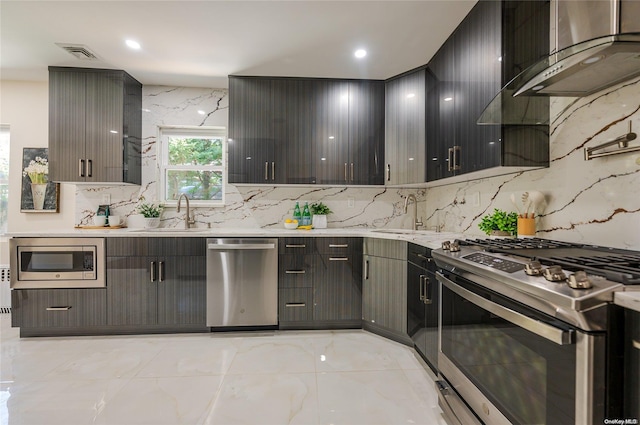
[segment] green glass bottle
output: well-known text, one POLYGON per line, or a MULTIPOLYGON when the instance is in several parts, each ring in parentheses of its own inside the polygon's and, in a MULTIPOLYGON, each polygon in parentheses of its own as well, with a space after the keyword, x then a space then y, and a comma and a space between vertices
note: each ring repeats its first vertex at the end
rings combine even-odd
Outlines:
POLYGON ((306 202, 302 212, 302 225, 307 226, 307 225, 311 225, 311 215, 310 210, 308 204, 308 202, 306 202))
POLYGON ((293 219, 298 221, 298 225, 302 225, 302 216, 298 201, 296 203, 293 212, 293 219))

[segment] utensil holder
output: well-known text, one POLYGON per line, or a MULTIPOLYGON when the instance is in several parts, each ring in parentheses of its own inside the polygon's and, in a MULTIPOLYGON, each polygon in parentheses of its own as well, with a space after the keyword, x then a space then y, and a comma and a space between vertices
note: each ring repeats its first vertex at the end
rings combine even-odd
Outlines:
POLYGON ((517 222, 517 231, 518 237, 534 237, 536 233, 536 226, 534 218, 528 218, 518 217, 517 222))

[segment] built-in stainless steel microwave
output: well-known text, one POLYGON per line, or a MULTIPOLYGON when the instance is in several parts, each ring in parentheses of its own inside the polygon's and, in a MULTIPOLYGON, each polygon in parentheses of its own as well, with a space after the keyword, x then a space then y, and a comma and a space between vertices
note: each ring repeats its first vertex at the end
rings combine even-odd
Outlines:
POLYGON ((105 286, 105 238, 11 238, 10 245, 11 288, 18 289, 49 288, 92 288, 105 286))

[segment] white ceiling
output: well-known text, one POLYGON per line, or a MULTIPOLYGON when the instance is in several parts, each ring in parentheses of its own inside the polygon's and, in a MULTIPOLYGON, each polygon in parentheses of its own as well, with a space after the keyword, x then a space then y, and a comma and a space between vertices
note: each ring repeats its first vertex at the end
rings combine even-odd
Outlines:
POLYGON ((15 1, 1 0, 0 5, 0 79, 47 81, 47 66, 91 67, 124 69, 144 84, 198 87, 228 87, 227 75, 296 76, 316 77, 385 79, 427 63, 472 7, 477 0, 365 1, 213 1, 15 1), (76 59, 53 43, 84 44, 100 57, 100 62, 89 62, 76 59), (125 47, 124 40, 136 39, 143 46, 138 52, 125 47), (365 59, 356 60, 352 54, 356 48, 364 48, 369 52, 365 59))

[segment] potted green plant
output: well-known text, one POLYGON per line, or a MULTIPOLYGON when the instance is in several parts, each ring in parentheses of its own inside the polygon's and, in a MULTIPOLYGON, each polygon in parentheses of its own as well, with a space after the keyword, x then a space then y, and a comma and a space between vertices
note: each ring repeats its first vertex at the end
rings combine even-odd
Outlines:
POLYGON ((322 229, 327 227, 327 214, 333 213, 328 206, 321 202, 316 202, 311 204, 310 208, 313 215, 312 220, 312 224, 314 228, 322 229))
MULTIPOLYGON (((143 215, 145 219, 145 228, 155 228, 159 226, 160 222, 160 218, 164 207, 160 204, 143 202, 144 203, 139 204, 136 209, 138 213, 143 215)), ((142 197, 141 200, 145 200, 142 197)))
POLYGON ((496 208, 492 214, 488 214, 482 217, 481 221, 478 226, 483 232, 490 236, 504 237, 515 236, 517 232, 517 213, 513 212, 508 213, 502 210, 496 208))

